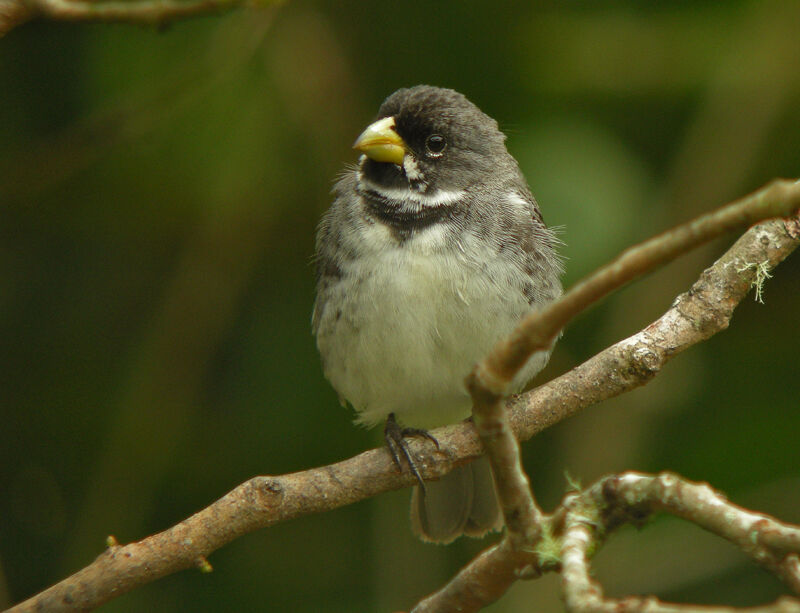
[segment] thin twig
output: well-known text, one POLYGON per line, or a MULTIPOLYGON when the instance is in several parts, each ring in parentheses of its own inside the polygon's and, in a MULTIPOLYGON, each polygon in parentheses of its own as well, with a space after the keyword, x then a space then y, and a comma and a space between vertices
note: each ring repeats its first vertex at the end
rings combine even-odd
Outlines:
POLYGON ((473 419, 483 447, 489 459, 494 477, 497 495, 503 515, 506 528, 506 537, 512 549, 520 551, 528 548, 539 540, 543 526, 543 513, 536 503, 526 474, 522 466, 521 455, 518 442, 512 430, 506 408, 499 402, 493 402, 491 396, 488 402, 482 402, 481 389, 470 389, 473 399, 473 419))

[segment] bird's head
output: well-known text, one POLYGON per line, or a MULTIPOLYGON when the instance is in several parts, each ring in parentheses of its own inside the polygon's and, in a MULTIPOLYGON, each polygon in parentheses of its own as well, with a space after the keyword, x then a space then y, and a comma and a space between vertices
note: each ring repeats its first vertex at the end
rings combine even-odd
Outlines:
POLYGON ((509 157, 505 145, 505 137, 494 120, 482 112, 463 95, 453 90, 422 85, 396 91, 385 100, 379 111, 377 120, 366 128, 354 144, 354 148, 363 153, 362 171, 370 181, 380 186, 396 188, 406 186, 413 191, 432 193, 439 190, 448 191, 462 190, 491 178, 509 157))

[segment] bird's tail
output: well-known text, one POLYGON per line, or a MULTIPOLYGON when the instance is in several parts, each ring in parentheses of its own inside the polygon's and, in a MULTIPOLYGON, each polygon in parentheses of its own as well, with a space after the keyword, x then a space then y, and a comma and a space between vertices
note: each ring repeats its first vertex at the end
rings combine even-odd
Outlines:
POLYGON ((493 479, 488 461, 484 456, 466 465, 456 468, 439 480, 426 483, 426 489, 424 494, 418 486, 414 488, 411 503, 411 519, 414 532, 424 541, 446 544, 463 535, 482 537, 489 531, 499 529, 502 525, 502 519, 496 497, 493 479))

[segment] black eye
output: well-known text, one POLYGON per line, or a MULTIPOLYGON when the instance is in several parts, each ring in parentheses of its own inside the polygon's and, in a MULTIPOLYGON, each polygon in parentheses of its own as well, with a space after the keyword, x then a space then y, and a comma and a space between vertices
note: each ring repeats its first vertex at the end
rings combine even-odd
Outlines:
POLYGON ((444 137, 438 134, 431 134, 426 140, 426 147, 428 154, 434 157, 441 155, 446 147, 447 143, 444 137))

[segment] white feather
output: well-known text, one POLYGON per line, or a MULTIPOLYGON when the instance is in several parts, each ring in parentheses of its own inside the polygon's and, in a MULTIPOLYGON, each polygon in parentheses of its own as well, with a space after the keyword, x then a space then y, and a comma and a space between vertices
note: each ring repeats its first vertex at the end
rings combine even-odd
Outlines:
POLYGON ((378 187, 367 180, 363 180, 363 184, 366 189, 374 191, 392 201, 399 207, 411 210, 419 210, 425 207, 433 207, 452 204, 462 198, 466 193, 462 190, 437 190, 430 194, 414 191, 406 187, 378 187))

